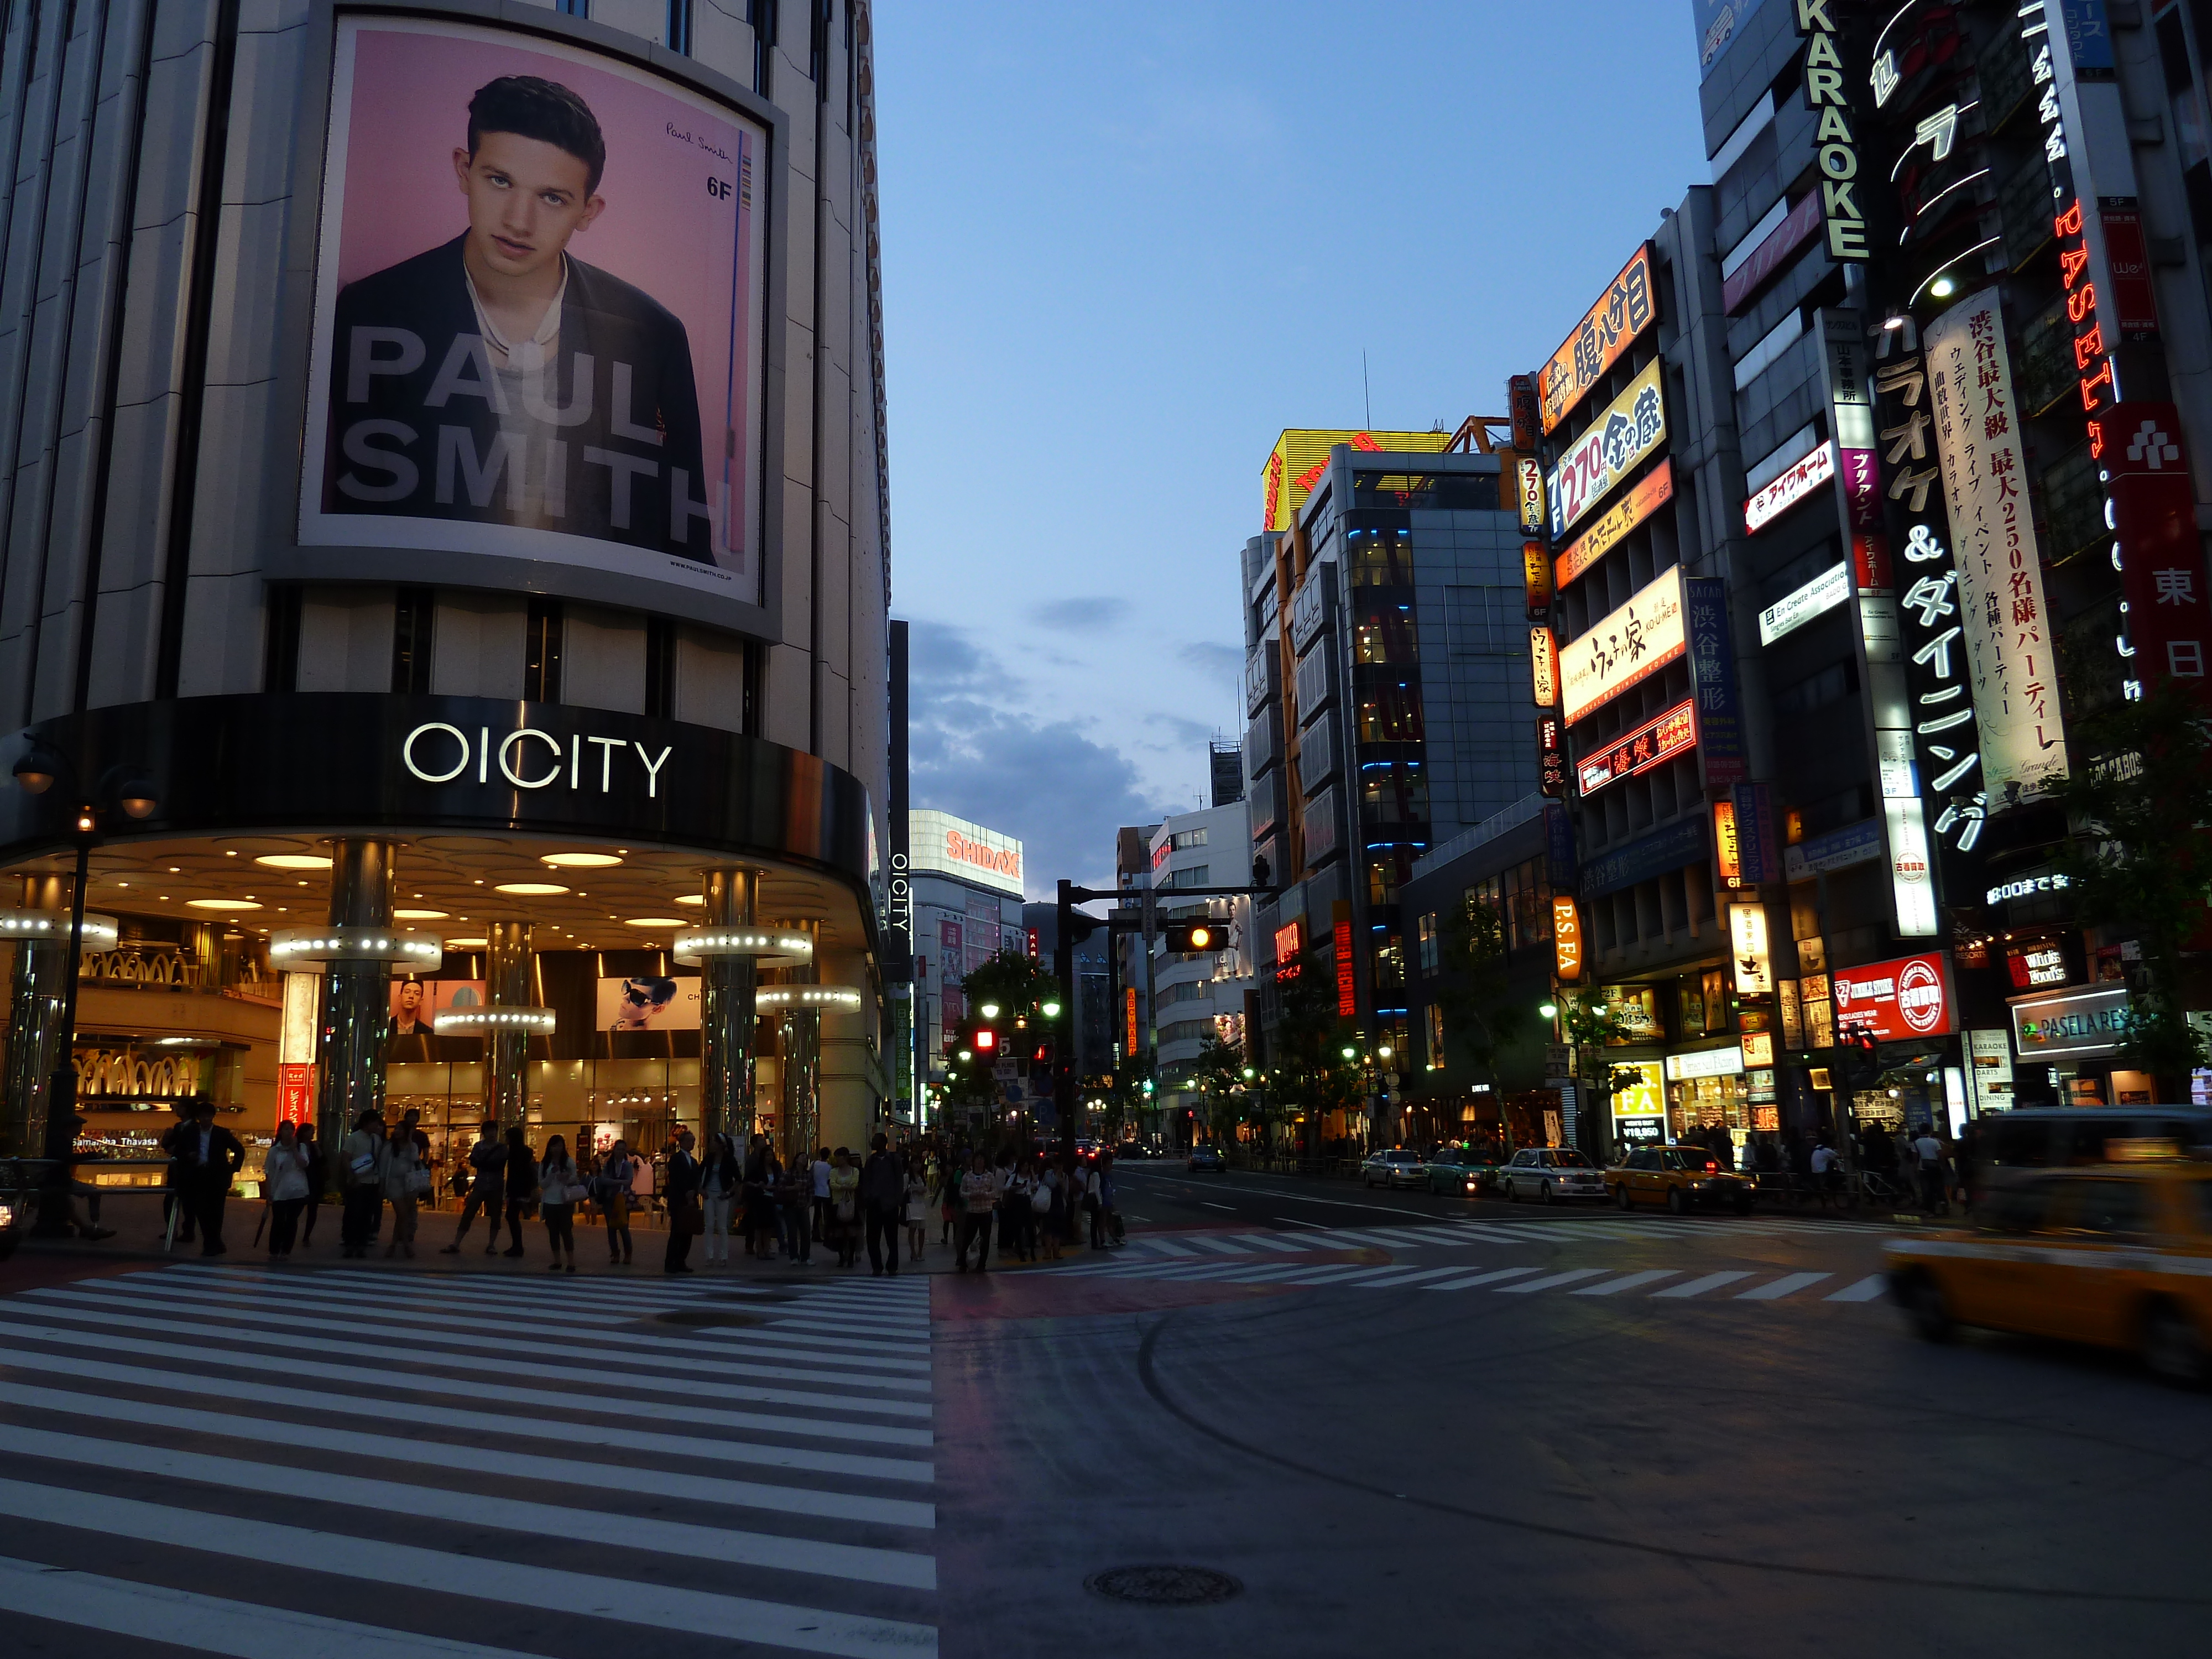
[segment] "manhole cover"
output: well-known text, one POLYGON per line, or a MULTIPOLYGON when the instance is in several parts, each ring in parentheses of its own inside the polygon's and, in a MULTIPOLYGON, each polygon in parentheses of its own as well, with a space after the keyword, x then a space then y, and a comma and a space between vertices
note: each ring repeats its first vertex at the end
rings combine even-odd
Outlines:
POLYGON ((1102 1596, 1137 1604, 1157 1606, 1197 1606, 1222 1602, 1241 1593, 1242 1583, 1226 1573, 1193 1565, 1141 1565, 1117 1567, 1096 1573, 1085 1581, 1086 1589, 1102 1596))

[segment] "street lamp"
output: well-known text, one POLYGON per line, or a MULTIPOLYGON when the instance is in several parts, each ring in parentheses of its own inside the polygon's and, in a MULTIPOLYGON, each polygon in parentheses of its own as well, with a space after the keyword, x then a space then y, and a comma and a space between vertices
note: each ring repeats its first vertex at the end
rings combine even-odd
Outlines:
POLYGON ((1538 1012, 1542 1018, 1548 1021, 1556 1019, 1559 1011, 1556 1004, 1548 1001, 1540 1006, 1538 1012))
MULTIPOLYGON (((43 744, 34 744, 10 769, 18 783, 31 795, 44 795, 64 780, 76 787, 78 802, 72 822, 76 859, 57 1065, 49 1079, 45 1157, 49 1163, 49 1178, 58 1190, 65 1181, 75 1136, 70 1122, 75 1114, 76 1083, 73 1054, 90 848, 98 839, 102 813, 111 806, 134 820, 144 820, 158 810, 158 791, 149 778, 136 768, 112 765, 89 790, 83 787, 75 766, 66 757, 43 744)), ((66 1206, 41 1206, 40 1231, 66 1231, 66 1206)))
POLYGON ((995 1020, 1000 1017, 1000 1006, 994 1002, 987 1002, 981 1005, 979 1011, 985 1020, 995 1020))
POLYGON ((1051 1019, 1058 1018, 1061 1011, 1061 1004, 1054 998, 1046 1001, 1040 1006, 1040 1012, 1047 1018, 1051 1019))

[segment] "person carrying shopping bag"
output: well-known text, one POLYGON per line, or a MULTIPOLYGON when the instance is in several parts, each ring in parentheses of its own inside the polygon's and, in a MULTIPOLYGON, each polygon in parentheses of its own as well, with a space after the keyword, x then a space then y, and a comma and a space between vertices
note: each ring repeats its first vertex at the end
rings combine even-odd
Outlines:
POLYGON ((550 1139, 538 1168, 539 1212, 546 1228, 552 1259, 548 1271, 562 1272, 564 1250, 567 1257, 565 1272, 575 1273, 574 1219, 577 1201, 586 1194, 582 1177, 568 1150, 563 1138, 557 1135, 550 1139))

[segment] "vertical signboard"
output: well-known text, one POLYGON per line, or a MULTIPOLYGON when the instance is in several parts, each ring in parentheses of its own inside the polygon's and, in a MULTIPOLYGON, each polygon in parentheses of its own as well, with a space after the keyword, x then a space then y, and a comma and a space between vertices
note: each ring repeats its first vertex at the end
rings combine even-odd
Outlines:
POLYGON ((1796 30, 1809 41, 1802 72, 1805 106, 1820 118, 1814 137, 1827 252, 1837 262, 1863 263, 1869 259, 1866 220, 1862 204, 1859 155, 1850 102, 1844 92, 1845 76, 1828 0, 1796 0, 1796 30))
POLYGON ((1730 788, 1737 853, 1743 885, 1751 887, 1781 878, 1770 790, 1765 784, 1739 782, 1730 788))
POLYGON ((1732 951, 1735 989, 1739 995, 1764 996, 1772 992, 1773 985, 1765 907, 1758 903, 1734 903, 1727 907, 1732 951))
POLYGON ((1557 802, 1547 802, 1543 807, 1546 837, 1547 878, 1555 890, 1576 890, 1579 882, 1579 867, 1570 817, 1565 805, 1557 802))
POLYGON ((1539 708, 1550 709, 1558 704, 1559 690, 1559 654, 1555 635, 1550 627, 1541 625, 1530 628, 1531 682, 1532 699, 1539 708))
POLYGON ((1337 996, 1337 1012, 1340 1018, 1352 1018, 1357 1016, 1356 978, 1353 963, 1353 933, 1349 904, 1340 899, 1334 904, 1332 938, 1337 996))
POLYGON ((1683 583, 1684 607, 1696 707, 1697 736, 1702 752, 1707 787, 1725 788, 1744 781, 1749 775, 1737 697, 1725 580, 1717 577, 1686 578, 1683 583))
POLYGON ((1553 901, 1553 926, 1557 978, 1564 984, 1579 983, 1583 971, 1583 949, 1577 904, 1572 897, 1555 893, 1553 901))
POLYGON ((1547 618, 1554 599, 1553 570, 1552 561, 1545 544, 1540 541, 1531 540, 1524 543, 1524 583, 1528 617, 1531 622, 1541 622, 1547 618))
POLYGON ((1927 333, 1927 365, 1935 435, 1954 544, 1961 634, 1978 732, 1984 787, 1998 793, 2014 784, 2031 791, 2065 777, 2068 769, 2039 547, 2026 493, 2027 473, 1997 290, 1990 287, 1961 301, 1931 325, 1927 333))
POLYGON ((2113 557, 2122 571, 2131 694, 2168 679, 2182 681, 2201 701, 2205 699, 2208 650, 2212 650, 2212 611, 2208 610, 2204 560, 2196 521, 2194 492, 2178 409, 2169 403, 2120 402, 2090 422, 2092 453, 2105 472, 2112 507, 2113 557))

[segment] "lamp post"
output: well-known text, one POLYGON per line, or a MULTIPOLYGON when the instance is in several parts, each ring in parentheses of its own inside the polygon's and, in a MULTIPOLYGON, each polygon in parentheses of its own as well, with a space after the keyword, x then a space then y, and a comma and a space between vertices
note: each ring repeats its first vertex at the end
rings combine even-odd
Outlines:
MULTIPOLYGON (((90 851, 99 839, 102 818, 108 811, 119 810, 132 820, 145 820, 158 808, 158 794, 151 781, 136 767, 111 766, 90 789, 82 787, 76 767, 65 757, 42 744, 36 744, 11 768, 16 781, 29 794, 43 795, 64 781, 78 797, 70 827, 76 857, 56 1060, 48 1086, 43 1154, 48 1164, 47 1180, 50 1195, 58 1195, 69 1180, 69 1162, 73 1151, 76 1085, 73 1051, 90 851)), ((67 1231, 66 1204, 41 1204, 37 1231, 44 1237, 67 1231)))

